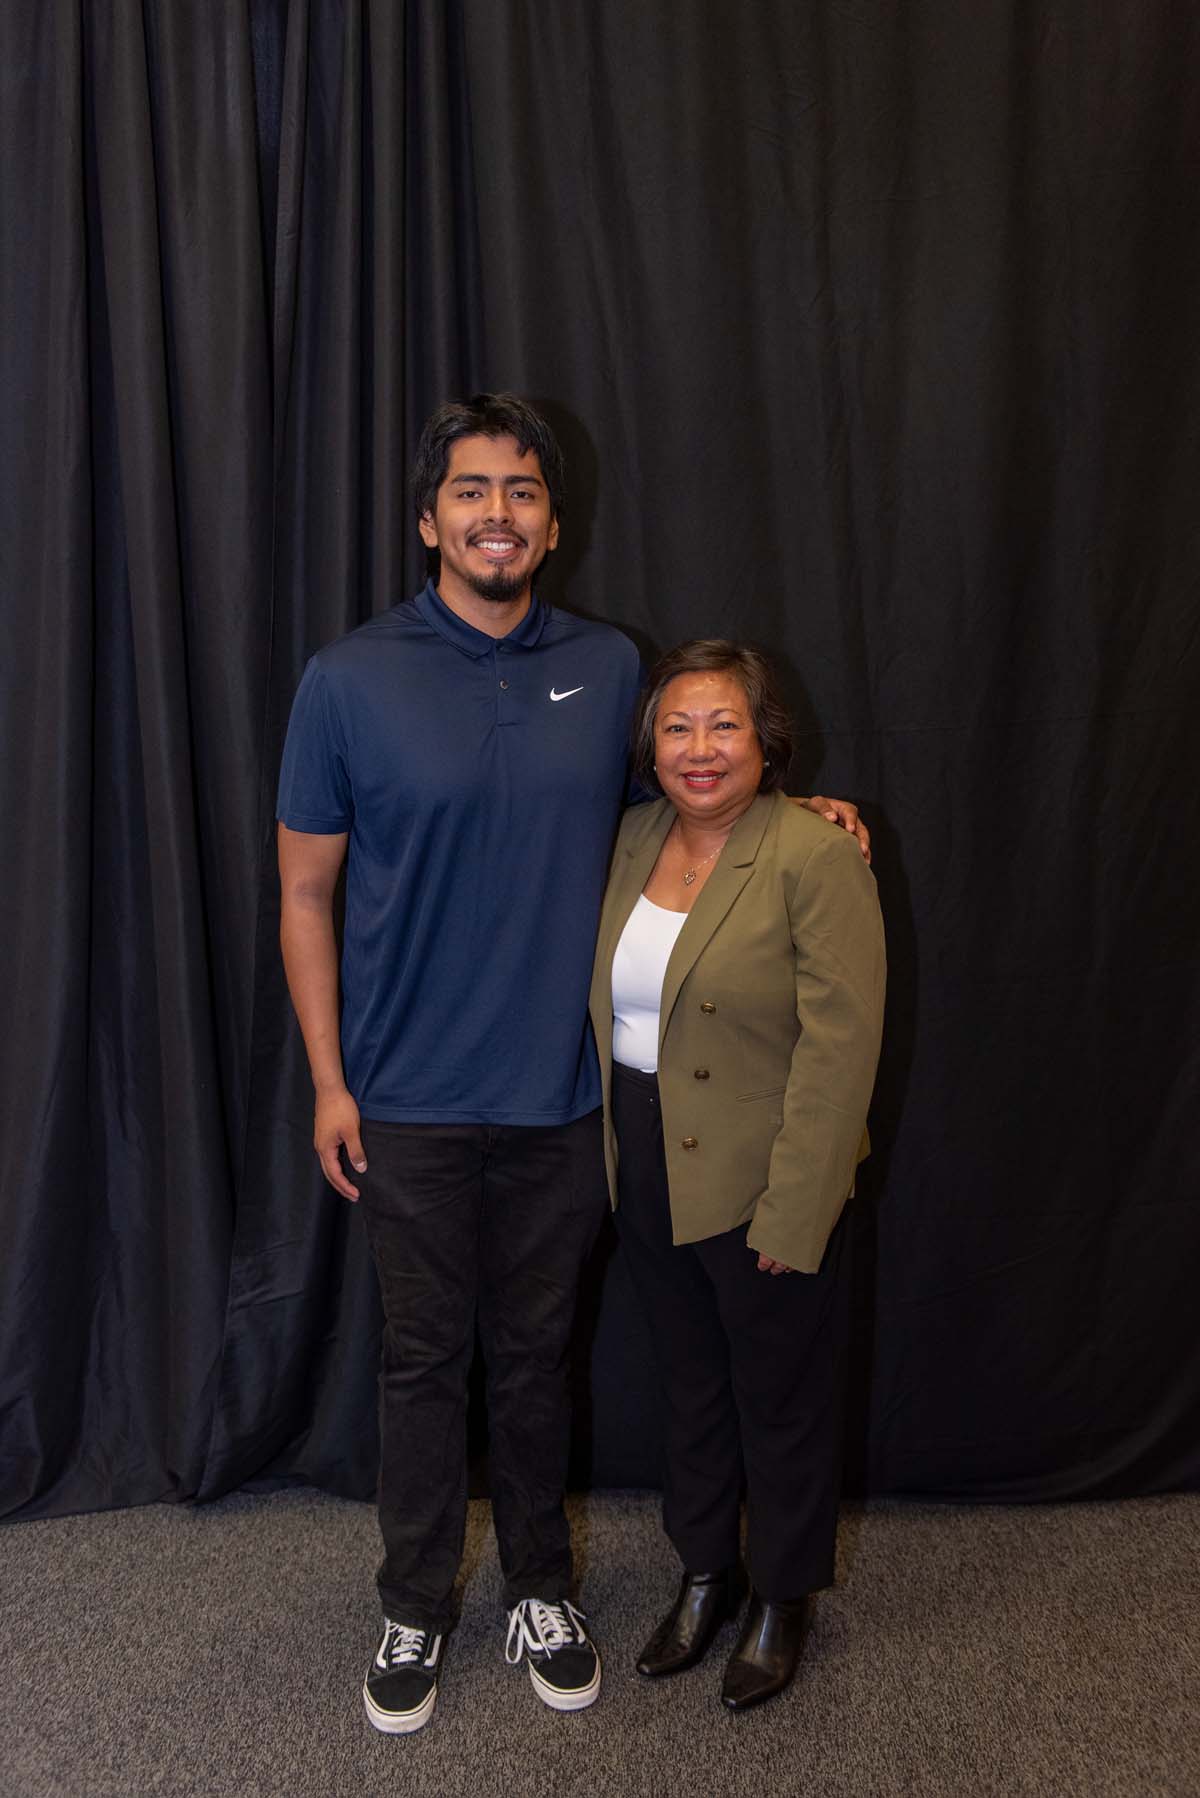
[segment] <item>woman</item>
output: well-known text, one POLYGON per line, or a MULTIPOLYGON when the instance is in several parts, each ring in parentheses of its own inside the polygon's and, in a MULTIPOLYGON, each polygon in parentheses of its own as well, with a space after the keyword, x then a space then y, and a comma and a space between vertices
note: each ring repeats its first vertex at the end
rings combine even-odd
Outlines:
POLYGON ((721 1689, 724 1704, 739 1711, 785 1688, 801 1653, 811 1591, 832 1581, 840 1462, 841 1404, 848 1321, 848 1250, 840 1218, 866 1145, 865 1121, 879 1050, 885 974, 883 935, 874 882, 854 839, 783 797, 791 728, 764 658, 729 642, 696 640, 668 653, 653 671, 635 722, 635 764, 641 780, 664 796, 626 812, 614 854, 599 935, 590 1006, 603 1068, 608 1175, 619 1235, 655 1341, 664 1386, 664 1527, 685 1568, 678 1597, 639 1658, 639 1671, 652 1678, 696 1664, 746 1594, 739 1549, 739 1501, 745 1471, 752 1602, 721 1689))

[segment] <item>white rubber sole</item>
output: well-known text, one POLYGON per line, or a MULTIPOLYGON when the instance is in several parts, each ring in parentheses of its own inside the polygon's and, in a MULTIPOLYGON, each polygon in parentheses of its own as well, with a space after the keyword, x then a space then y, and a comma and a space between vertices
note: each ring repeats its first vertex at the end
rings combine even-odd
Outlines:
POLYGON ((367 1718, 374 1728, 382 1733, 399 1734, 410 1733, 421 1728, 433 1714, 437 1693, 436 1682, 420 1706, 410 1712, 392 1713, 380 1710, 374 1703, 364 1682, 363 1697, 367 1718))
POLYGON ((537 1695, 550 1708, 564 1712, 572 1712, 584 1709, 594 1703, 599 1694, 601 1683, 601 1665, 598 1657, 594 1676, 587 1686, 574 1691, 566 1692, 554 1687, 541 1678, 533 1663, 529 1662, 529 1675, 537 1695))

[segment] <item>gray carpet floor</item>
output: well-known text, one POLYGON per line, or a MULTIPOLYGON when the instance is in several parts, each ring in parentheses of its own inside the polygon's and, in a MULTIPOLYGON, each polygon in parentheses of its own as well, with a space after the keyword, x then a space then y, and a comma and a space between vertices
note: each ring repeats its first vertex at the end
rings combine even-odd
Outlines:
POLYGON ((838 1586, 821 1597, 801 1677, 785 1697, 740 1718, 723 1713, 716 1697, 729 1628, 704 1666, 662 1684, 640 1681, 630 1662, 672 1592, 676 1573, 651 1494, 595 1493, 571 1502, 586 1603, 606 1667, 603 1694, 587 1713, 555 1715, 538 1702, 524 1669, 506 1666, 499 1579, 486 1504, 472 1503, 460 1624, 447 1651, 436 1715, 420 1734, 388 1740, 366 1725, 358 1691, 376 1631, 372 1573, 378 1546, 370 1507, 293 1490, 194 1509, 163 1506, 0 1528, 0 1788, 5 1798, 125 1798, 139 1794, 352 1795, 549 1795, 805 1794, 870 1798, 1027 1794, 1088 1798, 1200 1795, 1200 1496, 1183 1495, 1105 1505, 979 1509, 878 1502, 844 1511, 838 1586))

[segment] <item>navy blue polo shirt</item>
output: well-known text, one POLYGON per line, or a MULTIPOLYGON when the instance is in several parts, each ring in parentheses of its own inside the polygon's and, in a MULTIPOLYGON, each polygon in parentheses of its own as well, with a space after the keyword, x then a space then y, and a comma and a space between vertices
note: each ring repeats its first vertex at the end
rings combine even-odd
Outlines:
POLYGON ((290 829, 315 833, 349 832, 341 1033, 346 1081, 364 1117, 388 1121, 556 1125, 582 1115, 600 1103, 598 1070, 586 1012, 600 898, 626 785, 630 719, 641 676, 637 650, 620 632, 534 601, 520 624, 500 641, 479 632, 445 606, 431 583, 419 594, 321 650, 307 665, 291 711, 276 814, 290 829))

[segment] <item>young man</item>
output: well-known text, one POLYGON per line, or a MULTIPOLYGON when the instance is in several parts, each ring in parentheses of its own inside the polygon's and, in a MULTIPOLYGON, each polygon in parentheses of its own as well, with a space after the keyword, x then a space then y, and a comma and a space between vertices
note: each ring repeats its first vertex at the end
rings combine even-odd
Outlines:
MULTIPOLYGON (((433 414, 417 448, 413 486, 421 536, 440 564, 425 590, 320 651, 309 663, 294 701, 278 801, 283 957, 316 1088, 314 1145, 333 1189, 362 1205, 385 1310, 381 1397, 382 1634, 363 1686, 369 1721, 390 1734, 416 1730, 432 1715, 466 1520, 466 1383, 477 1317, 486 1365, 492 1507, 509 1614, 507 1659, 526 1658, 535 1692, 556 1710, 585 1709, 600 1691, 600 1661, 571 1595, 570 1545, 563 1506, 569 1432, 566 1363, 578 1275, 607 1205, 596 1060, 587 1025, 588 984, 606 866, 626 788, 629 724, 641 674, 636 649, 618 630, 542 605, 531 590, 536 569, 558 542, 562 457, 547 423, 512 395, 481 395, 433 414), (340 1017, 332 893, 349 850, 340 1017)), ((808 804, 857 828, 855 809, 813 799, 808 804)))

